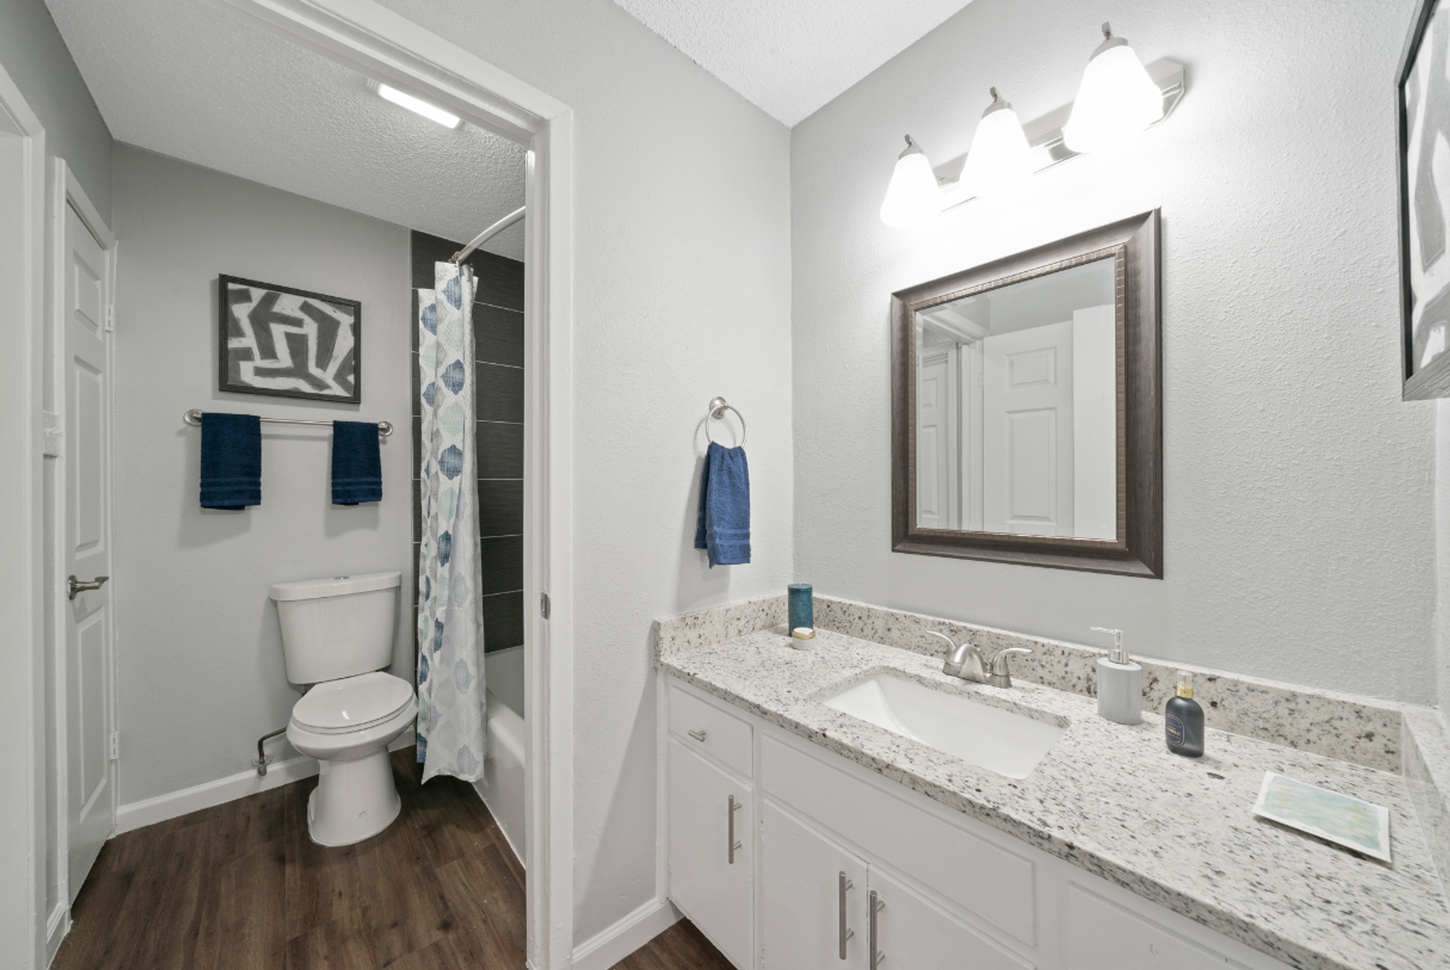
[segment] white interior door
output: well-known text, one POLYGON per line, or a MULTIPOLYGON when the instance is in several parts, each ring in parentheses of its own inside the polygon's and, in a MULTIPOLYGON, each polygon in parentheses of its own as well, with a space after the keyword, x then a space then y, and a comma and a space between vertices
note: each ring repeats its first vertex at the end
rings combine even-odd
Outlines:
MULTIPOLYGON (((110 294, 110 253, 68 202, 64 219, 63 282, 65 397, 65 573, 85 585, 111 576, 110 439, 110 334, 107 329, 110 294)), ((113 690, 111 585, 71 593, 72 584, 61 592, 66 596, 64 653, 68 874, 69 897, 72 903, 114 824, 114 765, 112 761, 113 690)))
POLYGON ((917 386, 918 420, 917 449, 918 527, 944 529, 959 529, 958 437, 955 351, 944 346, 923 356, 920 362, 917 386))
POLYGON ((1072 321, 990 336, 983 341, 983 518, 986 531, 1053 536, 1074 535, 1072 321))

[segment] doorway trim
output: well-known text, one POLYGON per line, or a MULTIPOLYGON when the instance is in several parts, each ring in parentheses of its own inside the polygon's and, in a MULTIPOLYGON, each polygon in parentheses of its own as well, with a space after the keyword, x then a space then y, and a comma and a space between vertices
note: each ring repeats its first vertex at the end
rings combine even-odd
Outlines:
POLYGON ((370 0, 209 0, 213 5, 370 77, 415 91, 478 126, 519 143, 529 150, 526 173, 525 476, 536 486, 526 490, 524 505, 525 604, 534 604, 526 630, 526 780, 527 962, 531 970, 565 970, 573 956, 573 521, 572 402, 573 112, 568 106, 432 32, 370 0))
POLYGON ((18 267, 19 286, 0 288, 0 319, 13 322, 15 343, 8 354, 0 355, 0 404, 13 418, 0 436, 0 501, 12 513, 0 518, 0 630, 4 630, 7 647, 0 654, 0 729, 20 744, 24 763, 14 797, 4 797, 4 817, 24 819, 0 836, 0 936, 25 940, 23 966, 37 967, 45 950, 48 919, 44 911, 47 880, 46 866, 45 715, 45 658, 42 525, 44 488, 40 441, 43 383, 46 201, 44 129, 6 70, 0 65, 0 128, 19 139, 19 185, 0 186, 0 192, 14 195, 0 203, 7 227, 0 231, 0 257, 18 267))

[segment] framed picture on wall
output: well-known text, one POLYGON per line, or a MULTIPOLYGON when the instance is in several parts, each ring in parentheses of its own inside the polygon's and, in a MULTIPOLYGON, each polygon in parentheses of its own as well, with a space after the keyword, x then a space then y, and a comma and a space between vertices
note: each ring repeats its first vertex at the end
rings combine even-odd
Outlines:
POLYGON ((218 389, 222 391, 360 404, 360 330, 361 304, 357 301, 284 286, 220 275, 219 280, 219 338, 218 389))
POLYGON ((1403 397, 1407 400, 1450 396, 1450 74, 1447 70, 1447 53, 1450 49, 1450 4, 1441 0, 1419 0, 1397 73, 1400 261, 1403 397))

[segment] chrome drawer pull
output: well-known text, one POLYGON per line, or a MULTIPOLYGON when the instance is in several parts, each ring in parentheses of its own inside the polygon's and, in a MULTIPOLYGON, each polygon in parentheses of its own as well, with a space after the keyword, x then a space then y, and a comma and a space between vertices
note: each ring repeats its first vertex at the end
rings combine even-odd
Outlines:
POLYGON ((707 732, 703 729, 692 729, 687 732, 690 737, 702 743, 706 740, 707 732))
POLYGON ((839 889, 839 958, 844 962, 847 958, 847 941, 854 936, 854 931, 847 928, 847 907, 846 894, 849 889, 853 888, 853 884, 844 871, 840 871, 838 883, 839 889))
POLYGON ((869 948, 870 952, 870 970, 875 970, 885 958, 885 953, 878 951, 878 936, 877 915, 880 910, 885 908, 885 902, 878 899, 878 894, 874 889, 870 894, 869 948))
POLYGON ((744 804, 736 801, 732 794, 728 799, 728 833, 727 837, 728 849, 728 864, 734 866, 735 852, 742 848, 742 844, 735 839, 735 814, 744 804))

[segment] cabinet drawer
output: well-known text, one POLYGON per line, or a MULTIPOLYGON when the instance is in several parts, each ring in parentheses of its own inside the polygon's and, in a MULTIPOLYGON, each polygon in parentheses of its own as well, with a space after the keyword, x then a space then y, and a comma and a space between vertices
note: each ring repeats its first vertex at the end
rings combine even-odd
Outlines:
POLYGON ((1245 970, 1242 964, 1072 883, 1067 890, 1068 917, 1064 948, 1074 970, 1161 970, 1166 966, 1179 970, 1245 970))
POLYGON ((1027 945, 1035 945, 1034 865, 1031 859, 997 845, 768 737, 762 742, 762 787, 903 873, 1027 945))
POLYGON ((704 752, 744 777, 749 778, 753 773, 752 729, 749 724, 708 703, 672 686, 669 693, 669 728, 687 747, 704 752))

